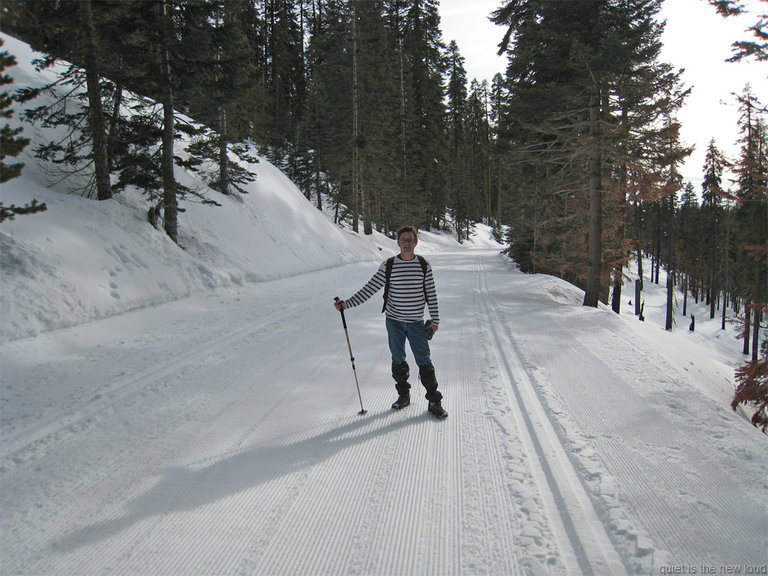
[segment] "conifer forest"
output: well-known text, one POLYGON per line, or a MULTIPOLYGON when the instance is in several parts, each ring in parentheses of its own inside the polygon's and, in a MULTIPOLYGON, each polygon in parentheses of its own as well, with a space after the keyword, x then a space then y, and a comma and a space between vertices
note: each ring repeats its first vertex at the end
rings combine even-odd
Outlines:
MULTIPOLYGON (((283 170, 313 204, 359 234, 392 233, 405 223, 427 230, 452 230, 462 242, 477 222, 491 224, 522 272, 554 274, 584 289, 584 305, 610 304, 615 311, 630 299, 640 317, 641 282, 622 295, 624 266, 649 267, 656 282, 666 282, 671 305, 673 288, 709 304, 712 318, 733 310, 743 326, 745 363, 738 371, 734 404, 768 405, 768 345, 765 338, 768 309, 768 144, 766 105, 748 86, 732 86, 740 112, 738 157, 729 158, 711 140, 699 186, 685 181, 677 170, 691 151, 681 140, 677 113, 691 90, 681 81, 681 71, 661 60, 661 0, 501 0, 490 17, 499 28, 500 49, 507 57, 506 72, 489 79, 469 79, 458 46, 441 35, 438 0, 3 0, 0 27, 44 54, 37 65, 43 69, 63 60, 57 82, 41 89, 57 95, 53 107, 35 104, 39 89, 4 84, 0 107, 23 102, 25 126, 55 126, 63 138, 34 145, 34 154, 62 178, 82 174, 82 194, 104 202, 130 185, 146 192, 149 219, 177 241, 186 200, 204 201, 215 211, 216 194, 238 194, 252 177, 241 165, 257 151, 283 170), (189 190, 174 179, 174 162, 202 173, 211 191, 189 190)), ((733 59, 752 59, 758 68, 768 66, 767 15, 763 14, 734 46, 733 59)), ((13 178, 23 166, 9 162, 30 142, 22 132, 2 129, 2 179, 13 178)), ((710 0, 710 8, 726 18, 740 9, 737 1, 710 0)), ((2 208, 2 219, 46 208, 35 205, 2 208)), ((14 66, 14 57, 0 46, 2 70, 14 66)))

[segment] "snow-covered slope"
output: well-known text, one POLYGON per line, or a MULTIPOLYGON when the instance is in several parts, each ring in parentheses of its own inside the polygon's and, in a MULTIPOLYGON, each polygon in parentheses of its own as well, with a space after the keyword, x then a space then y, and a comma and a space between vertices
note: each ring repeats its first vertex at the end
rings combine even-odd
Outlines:
MULTIPOLYGON (((367 238, 337 229, 265 160, 252 168, 259 174, 248 195, 218 199, 220 208, 189 204, 181 219, 183 250, 146 223, 143 200, 133 192, 102 203, 44 188, 45 172, 30 158, 23 178, 2 186, 2 202, 21 204, 34 197, 48 204, 49 210, 0 225, 3 341, 0 345, 0 571, 3 575, 420 574, 600 574, 763 573, 768 569, 768 439, 729 407, 740 343, 695 305, 697 332, 687 332, 688 318, 678 315, 674 332, 663 331, 663 289, 646 281, 646 323, 638 322, 626 304, 622 313, 581 307, 582 292, 558 279, 517 273, 484 226, 462 247, 445 234, 422 233, 417 251, 427 255, 435 271, 442 321, 431 350, 449 418, 440 422, 428 415, 416 377, 412 405, 399 413, 388 408, 395 396, 379 298, 346 314, 366 416, 361 416, 346 340, 332 298, 355 292, 396 247, 384 236, 367 238)), ((17 56, 25 49, 6 39, 17 56)))
MULTIPOLYGON (((248 167, 257 179, 247 186, 248 194, 225 196, 208 190, 207 194, 223 206, 214 207, 191 201, 181 203, 185 211, 179 215, 181 251, 163 232, 153 229, 146 218, 148 203, 137 191, 129 191, 108 202, 97 202, 65 193, 70 185, 65 181, 55 185, 56 191, 46 187, 59 178, 32 156, 35 144, 52 135, 48 132, 21 122, 18 107, 11 124, 24 126, 24 136, 34 139, 19 159, 27 164, 20 177, 3 184, 0 199, 6 205, 25 205, 34 198, 48 206, 46 212, 5 222, 0 229, 0 266, 4 283, 0 303, 0 341, 33 335, 41 331, 72 325, 143 306, 174 300, 212 287, 264 280, 380 257, 380 246, 392 250, 394 244, 381 235, 363 239, 337 228, 323 216, 281 172, 264 159, 248 167)), ((6 70, 15 81, 11 88, 40 85, 51 80, 52 71, 36 73, 30 63, 35 56, 26 44, 3 34, 4 49, 16 56, 19 65, 6 70)), ((206 190, 202 182, 178 167, 177 178, 190 188, 206 190)))

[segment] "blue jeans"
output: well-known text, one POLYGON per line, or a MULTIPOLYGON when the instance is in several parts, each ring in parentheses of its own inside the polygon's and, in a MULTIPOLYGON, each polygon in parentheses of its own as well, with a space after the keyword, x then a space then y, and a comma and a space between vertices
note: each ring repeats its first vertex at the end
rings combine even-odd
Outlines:
POLYGON ((386 326, 388 334, 388 341, 393 364, 402 364, 406 362, 406 357, 405 342, 407 338, 414 356, 416 363, 420 368, 431 364, 430 351, 429 345, 426 334, 424 321, 410 322, 405 322, 392 319, 388 317, 386 319, 386 326))

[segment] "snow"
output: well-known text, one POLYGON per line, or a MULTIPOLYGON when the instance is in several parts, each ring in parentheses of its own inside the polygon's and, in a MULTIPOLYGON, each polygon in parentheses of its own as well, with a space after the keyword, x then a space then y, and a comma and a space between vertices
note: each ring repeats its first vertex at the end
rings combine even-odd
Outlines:
MULTIPOLYGON (((446 234, 422 233, 417 251, 428 257, 435 271, 442 321, 431 350, 449 419, 439 422, 428 414, 416 380, 412 405, 397 413, 389 409, 395 396, 379 298, 346 314, 366 416, 362 417, 341 320, 331 301, 355 292, 397 247, 383 235, 364 237, 339 229, 265 159, 250 167, 258 176, 246 195, 216 198, 221 208, 186 202, 180 220, 182 250, 146 222, 146 202, 131 190, 107 202, 84 199, 49 184, 47 173, 27 152, 24 176, 2 185, 2 203, 46 202, 49 210, 0 224, 2 286, 0 364, 1 505, 0 572, 5 575, 412 574, 577 574, 766 573, 768 569, 768 439, 729 407, 741 346, 731 325, 723 332, 701 304, 688 303, 696 315, 696 333, 678 312, 674 331, 663 331, 664 289, 646 280, 644 322, 638 321, 625 301, 622 313, 581 307, 582 292, 556 278, 518 273, 483 226, 462 246, 446 234)), ((29 48, 3 35, 21 65, 10 70, 18 84, 35 81, 29 48)))

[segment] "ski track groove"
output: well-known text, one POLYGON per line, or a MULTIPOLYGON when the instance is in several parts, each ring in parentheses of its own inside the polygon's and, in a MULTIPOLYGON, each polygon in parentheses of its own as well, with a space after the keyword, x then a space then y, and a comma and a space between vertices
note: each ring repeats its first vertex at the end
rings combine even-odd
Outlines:
MULTIPOLYGON (((508 468, 511 464, 509 456, 503 453, 502 442, 497 441, 499 432, 504 433, 489 416, 494 413, 490 397, 486 394, 479 394, 476 387, 465 386, 469 396, 465 399, 466 405, 472 407, 463 414, 465 422, 459 427, 459 431, 472 430, 471 437, 480 438, 481 442, 467 442, 457 441, 457 445, 471 448, 470 466, 462 467, 473 471, 471 478, 473 488, 467 489, 467 480, 461 493, 472 495, 482 513, 481 518, 494 518, 497 524, 510 527, 497 533, 488 532, 488 521, 479 526, 468 526, 464 533, 473 535, 477 546, 482 550, 476 557, 494 559, 489 566, 502 565, 504 574, 516 574, 520 571, 518 554, 521 523, 515 515, 511 514, 509 505, 503 500, 515 501, 514 493, 509 494, 509 486, 513 484, 508 468), (482 470, 490 470, 484 482, 491 482, 490 489, 482 489, 484 479, 482 470)), ((473 350, 478 360, 466 362, 463 366, 476 368, 471 376, 466 376, 460 381, 478 383, 483 380, 479 368, 483 363, 476 344, 482 340, 482 327, 486 322, 473 323, 465 349, 473 350)), ((476 562, 468 567, 474 573, 490 573, 489 568, 476 562)), ((474 309, 480 310, 479 294, 475 292, 473 302, 474 309)), ((476 284, 481 271, 476 267, 474 272, 476 284)))
MULTIPOLYGON (((495 352, 509 385, 510 392, 514 397, 511 402, 524 426, 519 426, 520 431, 529 436, 529 445, 533 446, 539 457, 539 488, 548 487, 551 493, 548 497, 551 520, 564 558, 573 558, 583 574, 627 574, 623 560, 606 533, 600 517, 568 456, 567 451, 554 429, 546 410, 526 369, 507 326, 501 322, 496 322, 498 332, 490 328, 495 352)), ((492 319, 501 317, 499 307, 489 287, 483 257, 479 256, 476 262, 481 271, 478 287, 489 327, 492 319)))
MULTIPOLYGON (((4 463, 14 462, 16 466, 28 464, 30 459, 22 455, 48 439, 66 435, 66 429, 75 429, 104 412, 124 402, 131 396, 150 390, 162 380, 176 374, 184 367, 192 362, 211 355, 213 351, 226 348, 245 337, 264 330, 266 326, 280 324, 286 320, 286 310, 272 310, 266 317, 260 317, 211 341, 204 342, 166 362, 160 367, 154 364, 127 377, 117 377, 116 382, 76 410, 59 410, 35 424, 15 433, 4 435, 2 458, 4 463)), ((300 317, 307 311, 315 307, 314 302, 310 305, 305 302, 303 306, 290 311, 288 319, 300 317)))
MULTIPOLYGON (((674 383, 674 371, 658 359, 656 368, 662 376, 652 391, 619 384, 623 378, 611 371, 611 349, 587 329, 578 337, 582 346, 578 349, 561 339, 558 355, 550 359, 546 377, 557 392, 552 404, 558 412, 568 415, 573 424, 566 427, 574 437, 569 439, 573 451, 591 477, 588 481, 599 497, 604 485, 619 486, 619 492, 609 496, 621 499, 625 508, 632 511, 633 521, 628 526, 626 518, 611 518, 611 525, 616 537, 629 554, 641 557, 655 551, 669 554, 672 561, 681 565, 721 564, 724 558, 741 559, 744 564, 757 558, 755 552, 765 545, 760 535, 739 526, 760 525, 761 503, 756 495, 735 493, 729 480, 730 471, 714 468, 685 432, 685 419, 678 414, 669 415, 664 395, 675 389, 680 396, 686 393, 674 383), (721 516, 754 519, 730 524, 728 543, 722 537, 721 516), (646 531, 655 534, 654 549, 649 548, 646 531), (621 418, 616 418, 616 398, 621 398, 621 418), (599 392, 590 386, 573 383, 599 382, 599 392), (629 438, 622 431, 629 425, 635 433, 629 438), (696 529, 680 531, 680 521, 696 529), (713 520, 709 509, 713 507, 721 511, 713 520), (589 375, 582 370, 582 365, 590 366, 589 375), (584 361, 584 353, 593 356, 591 361, 584 361), (600 462, 595 463, 592 454, 598 454, 600 462), (574 430, 583 431, 580 439, 574 430), (602 351, 598 358, 595 350, 602 351), (638 522, 644 529, 635 527, 638 522)), ((638 358, 638 374, 645 368, 638 358)), ((629 347, 636 348, 636 343, 627 341, 629 347)))

